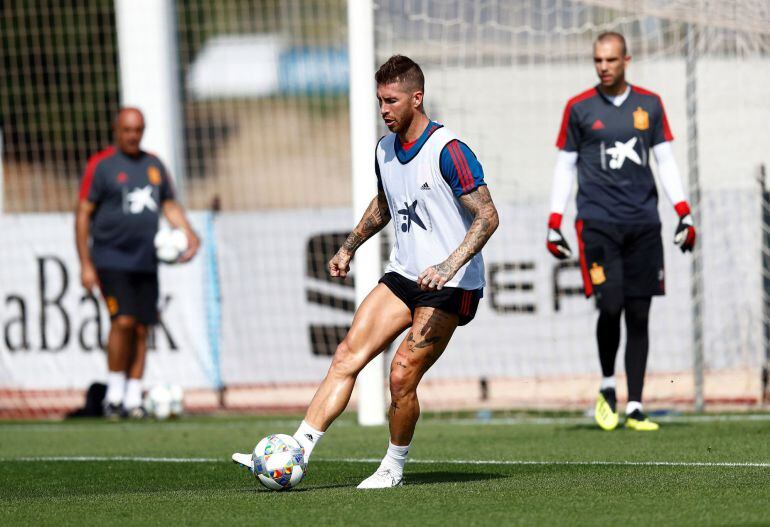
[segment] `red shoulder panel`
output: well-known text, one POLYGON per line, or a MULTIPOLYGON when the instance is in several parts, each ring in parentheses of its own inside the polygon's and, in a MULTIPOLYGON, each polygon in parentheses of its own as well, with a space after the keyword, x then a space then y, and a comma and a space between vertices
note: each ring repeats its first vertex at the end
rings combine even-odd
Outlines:
POLYGON ((110 157, 116 153, 116 149, 113 145, 100 151, 89 158, 80 187, 79 198, 81 201, 87 199, 92 183, 95 171, 99 163, 105 159, 110 157))
POLYGON ((571 110, 574 105, 580 102, 591 98, 597 95, 596 87, 593 87, 584 91, 568 100, 564 110, 562 122, 556 144, 557 148, 561 149, 566 145, 567 131, 571 110))

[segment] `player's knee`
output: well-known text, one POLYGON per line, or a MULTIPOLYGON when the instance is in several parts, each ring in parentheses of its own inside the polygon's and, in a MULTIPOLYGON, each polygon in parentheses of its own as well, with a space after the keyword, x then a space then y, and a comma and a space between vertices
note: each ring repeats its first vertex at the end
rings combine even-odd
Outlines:
POLYGON ((345 339, 337 346, 330 370, 337 375, 342 376, 347 376, 356 375, 362 369, 365 364, 361 364, 360 358, 351 347, 345 339))
POLYGON ((117 330, 125 332, 129 331, 133 331, 137 328, 137 323, 135 317, 129 316, 118 316, 113 319, 112 323, 112 327, 116 328, 117 330))
POLYGON ((627 327, 632 328, 643 329, 647 328, 649 319, 648 313, 644 312, 626 312, 626 321, 627 327))
POLYGON ((649 320, 649 300, 645 299, 635 300, 627 303, 625 310, 626 326, 629 331, 646 331, 649 320))
POLYGON ((407 367, 403 367, 394 363, 390 373, 389 382, 390 391, 392 400, 399 400, 415 391, 416 387, 416 382, 414 372, 407 367))
POLYGON ((619 318, 623 309, 623 296, 622 292, 609 291, 597 294, 596 303, 602 316, 613 318, 619 318))

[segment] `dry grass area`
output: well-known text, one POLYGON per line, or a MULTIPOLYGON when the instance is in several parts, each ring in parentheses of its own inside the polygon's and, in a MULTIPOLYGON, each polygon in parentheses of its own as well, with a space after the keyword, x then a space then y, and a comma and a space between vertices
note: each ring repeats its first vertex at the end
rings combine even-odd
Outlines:
POLYGON ((204 176, 191 179, 188 184, 187 200, 191 208, 207 208, 215 195, 220 196, 223 210, 243 210, 345 206, 351 203, 349 136, 349 112, 344 104, 335 112, 300 105, 293 101, 262 101, 236 106, 228 117, 229 132, 210 142, 215 148, 206 154, 208 158, 204 176))
MULTIPOLYGON (((294 98, 206 103, 198 103, 188 108, 188 128, 196 131, 187 135, 189 156, 184 201, 189 209, 207 209, 217 196, 223 210, 238 211, 246 210, 330 207, 351 205, 349 114, 346 100, 340 98, 323 102, 294 98)), ((4 210, 9 213, 26 212, 57 212, 73 210, 77 197, 80 174, 51 163, 21 163, 6 159, 4 163, 4 210)))

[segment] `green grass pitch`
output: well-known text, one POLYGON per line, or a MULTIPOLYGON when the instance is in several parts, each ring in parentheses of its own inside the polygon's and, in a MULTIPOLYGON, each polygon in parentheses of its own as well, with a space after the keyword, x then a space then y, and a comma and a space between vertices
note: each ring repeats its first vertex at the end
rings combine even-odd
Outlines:
POLYGON ((386 427, 358 428, 349 415, 334 425, 314 453, 308 474, 298 489, 279 493, 263 490, 249 473, 229 462, 230 452, 250 450, 260 437, 269 433, 293 433, 299 418, 195 417, 173 422, 108 423, 91 420, 68 422, 0 423, 0 525, 400 525, 770 525, 770 416, 679 417, 666 421, 659 433, 602 432, 582 418, 475 421, 423 418, 417 429, 403 488, 359 492, 354 486, 373 471, 388 442, 386 427))

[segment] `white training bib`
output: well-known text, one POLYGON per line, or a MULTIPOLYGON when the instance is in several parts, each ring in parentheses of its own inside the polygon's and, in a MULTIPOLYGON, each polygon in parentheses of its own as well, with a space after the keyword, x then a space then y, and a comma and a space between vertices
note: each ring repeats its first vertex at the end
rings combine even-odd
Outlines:
MULTIPOLYGON (((395 230, 395 240, 385 272, 395 272, 415 282, 420 273, 429 267, 443 262, 462 242, 473 220, 473 216, 455 196, 451 188, 442 175, 440 168, 440 155, 445 145, 458 137, 442 126, 430 135, 417 153, 405 164, 398 159, 395 149, 396 134, 389 134, 381 139, 376 149, 376 159, 395 230)), ((484 287, 484 262, 480 252, 463 266, 446 285, 471 290, 484 287)))

